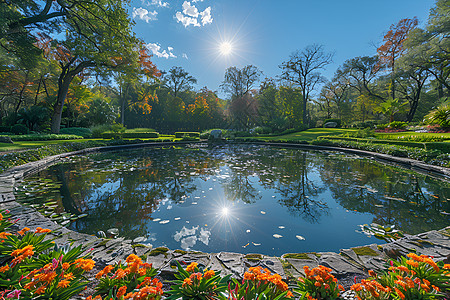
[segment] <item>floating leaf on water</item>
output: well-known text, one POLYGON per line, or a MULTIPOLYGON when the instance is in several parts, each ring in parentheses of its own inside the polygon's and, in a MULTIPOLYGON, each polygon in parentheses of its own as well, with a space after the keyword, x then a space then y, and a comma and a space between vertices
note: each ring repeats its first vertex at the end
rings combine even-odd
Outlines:
POLYGON ((284 236, 277 234, 273 234, 273 237, 279 239, 277 238, 281 238, 284 236))
POLYGON ((301 240, 305 240, 305 238, 303 236, 297 235, 296 236, 297 239, 303 241, 301 240))
POLYGON ((280 226, 277 228, 282 229, 286 228, 284 227, 286 226, 280 226))
POLYGON ((192 205, 197 205, 199 203, 195 202, 192 202, 192 205))
POLYGON ((401 198, 392 197, 384 195, 386 196, 383 197, 387 200, 393 200, 397 201, 406 202, 406 200, 401 198))
POLYGON ((253 245, 256 246, 260 246, 261 244, 260 243, 256 243, 252 242, 253 245))
POLYGON ((249 243, 248 243, 245 245, 241 247, 245 248, 250 245, 249 244, 249 243))
POLYGON ((385 205, 380 205, 376 204, 375 206, 381 208, 385 207, 383 206, 385 205))
POLYGON ((247 231, 246 229, 246 233, 248 233, 252 232, 248 229, 247 231))
POLYGON ((155 222, 158 222, 162 220, 159 218, 157 218, 152 220, 155 222))
POLYGON ((181 218, 182 217, 178 217, 174 218, 174 220, 180 220, 181 218))
POLYGON ((160 224, 166 224, 170 222, 170 220, 163 220, 158 223, 160 224))
POLYGON ((88 216, 88 214, 82 214, 77 216, 79 217, 77 218, 82 218, 88 216))
POLYGON ((66 220, 60 223, 62 224, 60 225, 64 226, 68 225, 70 222, 70 220, 66 220))
POLYGON ((264 211, 259 212, 264 215, 267 213, 264 211))

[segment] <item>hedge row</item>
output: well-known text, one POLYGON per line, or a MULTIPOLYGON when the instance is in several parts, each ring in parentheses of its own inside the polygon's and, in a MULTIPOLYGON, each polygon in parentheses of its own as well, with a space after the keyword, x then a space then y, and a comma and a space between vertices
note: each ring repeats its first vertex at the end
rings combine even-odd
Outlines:
POLYGON ((187 137, 196 138, 200 138, 200 132, 175 132, 175 138, 182 138, 187 137))
POLYGON ((450 153, 450 143, 446 142, 415 142, 409 141, 387 140, 374 139, 352 138, 343 137, 329 136, 322 136, 317 139, 338 140, 345 141, 349 141, 363 143, 381 144, 403 146, 408 147, 419 148, 427 150, 438 150, 444 153, 450 153))
POLYGON ((140 138, 159 138, 159 133, 157 132, 128 132, 118 133, 110 132, 106 132, 101 134, 102 139, 108 139, 127 138, 131 139, 135 138, 139 139, 140 138))
POLYGON ((24 135, 9 135, 10 139, 14 141, 38 141, 57 140, 66 140, 83 139, 83 137, 81 136, 76 135, 60 134, 28 134, 24 135))

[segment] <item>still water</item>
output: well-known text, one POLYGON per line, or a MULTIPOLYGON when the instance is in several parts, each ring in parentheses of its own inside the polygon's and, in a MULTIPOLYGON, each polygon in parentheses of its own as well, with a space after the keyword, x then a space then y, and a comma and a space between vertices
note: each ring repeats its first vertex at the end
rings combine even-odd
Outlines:
POLYGON ((308 151, 249 145, 233 146, 212 147, 200 146, 173 148, 152 148, 93 154, 74 158, 53 166, 26 180, 16 193, 19 201, 29 204, 75 231, 92 234, 114 228, 119 229, 119 236, 169 248, 210 252, 226 251, 275 255, 291 252, 336 251, 340 249, 383 241, 362 233, 359 225, 375 223, 392 226, 407 233, 414 234, 450 225, 450 183, 399 168, 382 164, 370 159, 334 152, 308 151))

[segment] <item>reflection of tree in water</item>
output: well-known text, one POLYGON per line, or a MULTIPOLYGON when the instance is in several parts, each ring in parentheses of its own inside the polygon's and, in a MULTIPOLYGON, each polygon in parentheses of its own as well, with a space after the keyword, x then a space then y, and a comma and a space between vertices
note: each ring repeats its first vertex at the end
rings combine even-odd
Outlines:
POLYGON ((320 171, 323 182, 328 185, 338 203, 348 210, 374 214, 373 222, 384 225, 395 225, 399 229, 412 234, 427 231, 435 228, 449 226, 449 217, 440 211, 450 211, 450 204, 446 198, 445 192, 450 190, 449 184, 444 182, 437 184, 436 180, 431 178, 412 173, 408 175, 405 170, 401 171, 397 168, 371 163, 366 160, 341 157, 321 166, 320 171))
POLYGON ((324 189, 316 186, 318 185, 308 178, 309 167, 307 161, 307 153, 303 151, 293 151, 277 150, 258 147, 253 147, 242 153, 242 149, 237 148, 240 153, 233 153, 234 158, 230 170, 230 178, 224 182, 224 189, 228 199, 238 199, 251 204, 261 197, 258 192, 249 179, 249 177, 254 175, 258 176, 260 184, 266 189, 275 189, 280 195, 278 203, 286 207, 294 215, 302 216, 307 221, 313 223, 318 222, 321 216, 328 214, 328 208, 327 204, 315 199, 324 189))
POLYGON ((158 207, 161 200, 165 199, 176 203, 196 190, 191 173, 203 176, 209 175, 210 165, 216 164, 206 157, 204 152, 194 151, 175 151, 168 149, 151 153, 142 153, 139 157, 130 160, 127 156, 121 157, 122 152, 101 154, 91 157, 91 163, 84 162, 81 165, 104 170, 100 172, 86 172, 87 167, 77 169, 77 178, 73 178, 75 173, 70 172, 74 165, 60 165, 56 172, 57 179, 62 182, 61 191, 63 195, 63 204, 66 211, 78 214, 88 210, 89 216, 85 219, 81 219, 75 222, 76 230, 87 231, 105 230, 112 227, 120 227, 122 232, 129 232, 128 236, 146 235, 146 222, 137 222, 135 220, 152 219, 151 215, 158 207), (110 157, 117 161, 126 161, 125 165, 118 165, 110 161, 110 157), (78 197, 76 191, 82 191, 83 194, 78 197), (96 160, 100 163, 92 163, 96 160))
MULTIPOLYGON (((282 174, 287 174, 287 175, 282 182, 278 182, 276 188, 282 197, 278 201, 281 205, 286 206, 291 213, 302 216, 303 219, 311 223, 318 223, 322 215, 328 215, 329 211, 329 208, 327 204, 319 200, 315 200, 319 194, 324 191, 324 187, 318 187, 316 183, 308 178, 308 174, 310 171, 307 160, 307 153, 303 151, 296 151, 292 153, 293 157, 291 158, 280 161, 280 165, 278 168, 282 174)), ((308 156, 312 159, 314 157, 308 156)))

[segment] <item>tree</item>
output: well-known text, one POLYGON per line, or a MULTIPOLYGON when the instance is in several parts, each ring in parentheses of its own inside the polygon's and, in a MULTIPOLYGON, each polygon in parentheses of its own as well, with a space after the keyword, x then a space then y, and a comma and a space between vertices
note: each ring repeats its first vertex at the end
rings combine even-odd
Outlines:
POLYGON ((395 99, 395 63, 398 58, 402 55, 405 50, 403 44, 407 38, 409 32, 417 26, 418 22, 417 16, 411 19, 402 19, 396 24, 391 25, 390 29, 383 38, 384 44, 380 46, 377 50, 379 57, 380 63, 391 69, 391 95, 392 99, 395 99))
POLYGON ((300 51, 298 49, 296 52, 292 53, 289 59, 281 64, 280 67, 282 70, 282 78, 299 86, 303 96, 303 122, 308 123, 307 118, 308 114, 307 109, 307 104, 310 99, 311 94, 319 83, 323 83, 324 79, 320 73, 328 64, 332 63, 333 53, 325 53, 322 45, 313 44, 300 51))
POLYGON ((262 73, 256 66, 251 65, 247 65, 241 69, 234 67, 229 67, 225 73, 224 80, 221 85, 222 89, 231 96, 231 100, 242 97, 248 93, 252 89, 254 84, 259 81, 259 79, 262 73))
POLYGON ((165 85, 170 88, 173 92, 173 97, 177 97, 179 92, 187 91, 193 88, 193 84, 197 83, 197 80, 181 67, 172 67, 169 71, 167 75, 164 76, 165 85))
POLYGON ((375 107, 374 112, 379 112, 385 115, 389 118, 389 122, 392 123, 394 120, 394 115, 402 111, 404 105, 407 104, 406 102, 402 103, 398 98, 394 99, 389 98, 384 102, 380 103, 379 106, 375 107))
POLYGON ((450 95, 450 85, 449 81, 450 71, 450 66, 448 63, 450 60, 450 40, 449 36, 450 20, 450 0, 437 0, 435 7, 431 8, 430 15, 426 29, 416 28, 410 32, 407 39, 404 43, 406 52, 401 59, 403 63, 412 67, 420 68, 424 68, 434 77, 437 82, 438 94, 439 98, 450 95), (443 92, 445 88, 447 93, 443 92))
MULTIPOLYGON (((127 13, 125 5, 126 0, 118 0, 113 2, 105 0, 89 1, 76 2, 80 7, 72 7, 69 13, 78 15, 73 18, 67 18, 64 24, 66 31, 65 40, 59 42, 49 39, 53 46, 50 54, 53 58, 58 60, 61 70, 58 80, 58 90, 56 102, 53 106, 53 112, 51 129, 53 133, 59 133, 63 108, 70 84, 77 75, 87 70, 100 76, 107 77, 109 69, 132 69, 138 67, 140 43, 132 32, 132 22, 127 13)), ((58 3, 64 1, 58 0, 58 3)))

